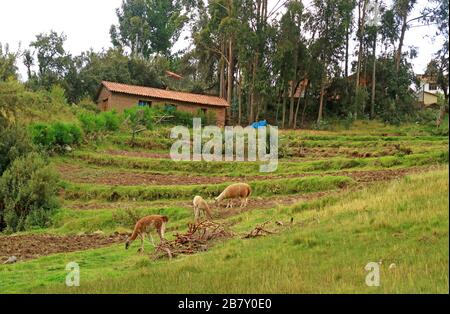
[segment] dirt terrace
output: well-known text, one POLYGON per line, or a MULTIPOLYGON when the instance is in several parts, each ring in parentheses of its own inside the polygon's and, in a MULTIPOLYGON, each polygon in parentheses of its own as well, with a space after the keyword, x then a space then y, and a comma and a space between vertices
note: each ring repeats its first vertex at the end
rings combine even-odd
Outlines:
POLYGON ((63 179, 76 183, 85 183, 102 185, 119 186, 159 185, 189 185, 218 184, 228 182, 248 182, 261 180, 291 178, 296 178, 308 176, 321 175, 349 176, 358 182, 372 182, 389 180, 401 177, 408 174, 420 171, 420 168, 392 169, 372 171, 344 171, 324 173, 317 174, 313 173, 307 173, 283 175, 254 176, 240 177, 218 176, 201 176, 158 174, 143 172, 137 172, 115 171, 105 172, 94 169, 90 170, 74 165, 63 164, 57 167, 58 171, 63 179))
POLYGON ((108 236, 96 234, 84 235, 77 235, 63 236, 44 234, 30 235, 4 236, 0 237, 0 263, 4 263, 10 256, 16 256, 19 261, 27 260, 57 253, 64 253, 104 247, 117 243, 125 242, 126 238, 126 235, 116 233, 108 236))

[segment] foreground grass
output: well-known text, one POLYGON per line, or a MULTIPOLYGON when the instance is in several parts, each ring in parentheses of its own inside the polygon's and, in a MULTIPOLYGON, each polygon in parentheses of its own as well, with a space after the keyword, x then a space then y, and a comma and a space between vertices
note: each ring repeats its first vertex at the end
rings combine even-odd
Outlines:
POLYGON ((271 219, 287 220, 293 215, 296 225, 286 228, 278 235, 248 240, 235 239, 218 244, 208 252, 167 261, 152 262, 145 256, 139 256, 133 251, 125 251, 121 245, 100 249, 68 254, 59 254, 9 266, 0 266, 0 292, 30 292, 45 293, 52 292, 77 293, 300 293, 448 293, 449 286, 448 269, 449 258, 448 167, 440 170, 408 177, 401 180, 374 186, 364 190, 331 197, 324 200, 302 203, 286 208, 281 207, 266 211, 246 212, 229 220, 235 222, 234 231, 241 232, 260 222, 271 219), (63 284, 65 276, 64 265, 70 261, 77 261, 81 268, 81 286, 77 288, 68 288, 63 284), (365 280, 366 272, 363 267, 368 263, 381 261, 381 287, 366 287, 365 280), (396 267, 388 269, 394 262, 396 267))

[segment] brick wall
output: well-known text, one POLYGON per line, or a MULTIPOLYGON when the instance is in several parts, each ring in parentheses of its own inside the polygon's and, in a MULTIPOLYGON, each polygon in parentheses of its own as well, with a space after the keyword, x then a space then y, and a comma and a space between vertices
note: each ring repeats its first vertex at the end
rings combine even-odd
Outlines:
POLYGON ((152 105, 163 104, 171 104, 176 105, 178 110, 189 112, 195 114, 201 109, 205 109, 207 113, 212 112, 216 115, 217 125, 223 127, 225 124, 225 107, 202 105, 177 102, 176 101, 160 102, 162 101, 149 98, 119 93, 112 93, 103 87, 99 95, 97 104, 100 110, 104 111, 114 109, 120 113, 124 111, 124 109, 131 108, 137 106, 140 100, 152 102, 152 105))

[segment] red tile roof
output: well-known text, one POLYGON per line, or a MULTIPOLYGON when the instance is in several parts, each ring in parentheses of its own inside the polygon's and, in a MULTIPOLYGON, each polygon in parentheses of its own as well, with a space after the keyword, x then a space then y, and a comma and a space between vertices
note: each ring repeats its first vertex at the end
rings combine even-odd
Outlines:
POLYGON ((121 93, 159 99, 164 100, 169 100, 189 103, 206 105, 215 106, 227 107, 229 106, 226 100, 222 98, 215 96, 204 95, 173 91, 166 90, 154 88, 130 85, 112 82, 104 81, 103 80, 102 85, 110 91, 113 92, 121 93))

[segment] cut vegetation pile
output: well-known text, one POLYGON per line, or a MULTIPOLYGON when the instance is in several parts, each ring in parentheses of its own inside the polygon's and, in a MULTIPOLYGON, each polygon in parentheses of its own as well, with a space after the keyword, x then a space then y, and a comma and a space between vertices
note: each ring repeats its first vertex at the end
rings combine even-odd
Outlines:
POLYGON ((230 238, 235 234, 230 231, 222 224, 206 220, 195 224, 189 224, 187 233, 181 234, 175 234, 175 239, 171 241, 162 241, 155 249, 151 256, 153 260, 165 257, 172 258, 182 254, 192 254, 203 251, 207 251, 212 244, 214 240, 230 238))

